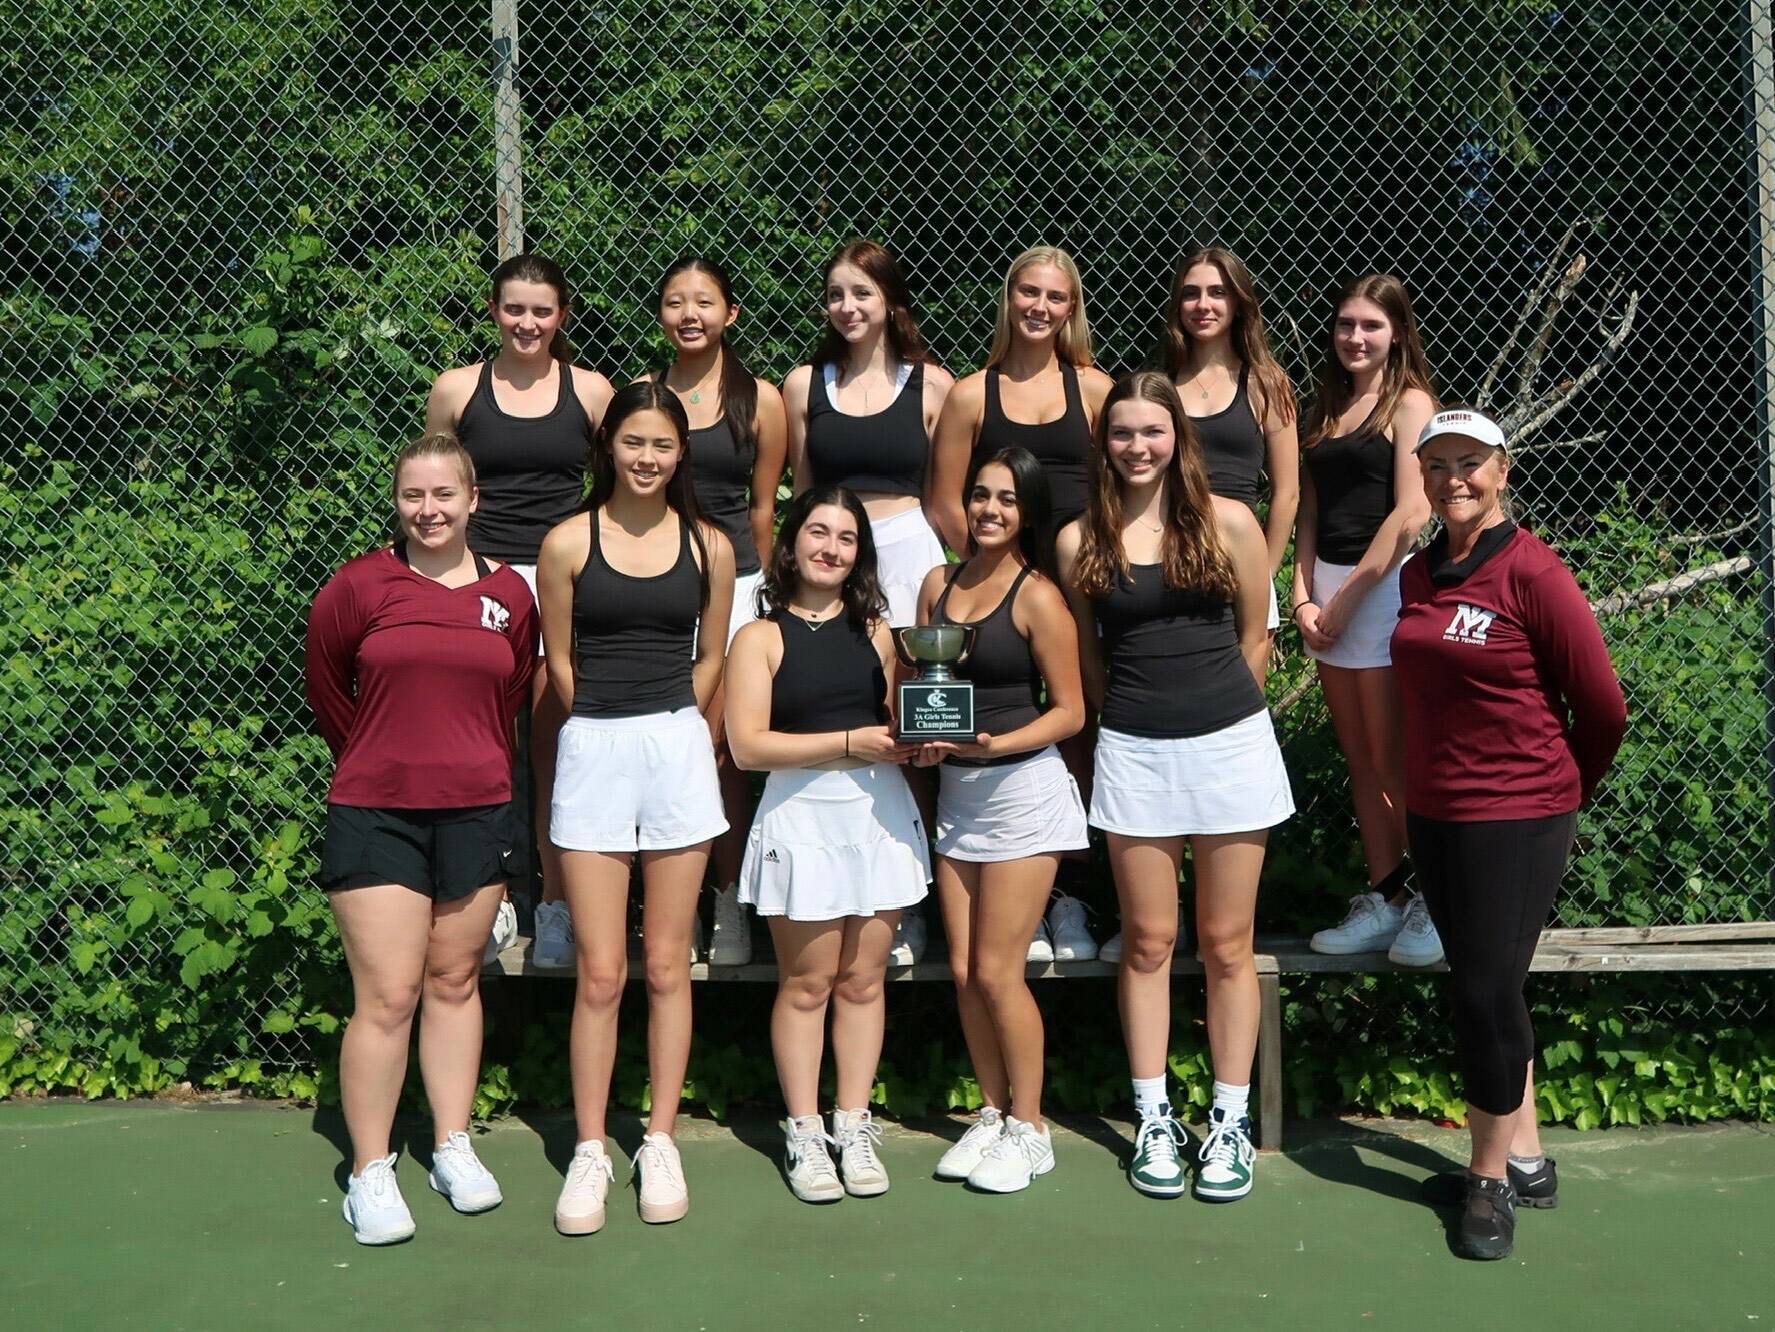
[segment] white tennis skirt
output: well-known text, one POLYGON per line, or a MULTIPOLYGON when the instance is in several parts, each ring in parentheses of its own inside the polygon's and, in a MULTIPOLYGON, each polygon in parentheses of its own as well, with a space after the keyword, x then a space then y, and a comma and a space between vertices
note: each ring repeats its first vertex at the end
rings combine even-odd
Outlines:
POLYGON ((899 767, 879 762, 865 767, 838 770, 794 769, 771 771, 748 837, 739 882, 740 901, 752 905, 760 916, 783 916, 796 921, 824 921, 901 909, 923 900, 932 875, 926 836, 911 792, 899 767))
POLYGON ((1045 853, 1083 849, 1089 846, 1086 816, 1077 785, 1054 745, 1012 763, 983 767, 942 764, 937 815, 936 853, 949 859, 972 862, 1009 861, 1045 853))
POLYGON ((1098 733, 1090 823, 1107 831, 1135 837, 1219 835, 1268 829, 1293 815, 1295 808, 1288 776, 1267 709, 1218 731, 1197 737, 1157 738, 1135 736, 1105 728, 1098 733))
POLYGON ((1269 599, 1267 611, 1266 626, 1271 632, 1275 632, 1279 627, 1279 603, 1274 579, 1270 579, 1268 586, 1269 599))
POLYGON ((946 557, 942 544, 920 508, 914 507, 871 523, 878 559, 878 576, 889 603, 889 623, 891 627, 908 627, 917 624, 917 596, 926 576, 932 568, 945 563, 946 557))
MULTIPOLYGON (((533 599, 540 609, 540 599, 537 592, 536 565, 508 562, 510 568, 520 576, 530 590, 533 599)), ((543 643, 539 632, 537 640, 537 657, 541 658, 545 656, 543 643)))
POLYGON ((695 706, 627 718, 569 717, 560 730, 549 839, 563 850, 617 853, 690 847, 709 840, 727 830, 708 725, 695 706))
POLYGON ((736 578, 726 644, 730 647, 739 630, 759 617, 756 610, 756 593, 763 580, 762 569, 749 574, 741 575, 736 578))
MULTIPOLYGON (((1328 665, 1350 669, 1367 669, 1391 666, 1390 643, 1401 609, 1400 568, 1396 566, 1372 587, 1361 601, 1332 648, 1322 653, 1307 648, 1308 655, 1328 665)), ((1314 559, 1313 600, 1323 609, 1354 570, 1355 566, 1329 563, 1321 559, 1314 559)))

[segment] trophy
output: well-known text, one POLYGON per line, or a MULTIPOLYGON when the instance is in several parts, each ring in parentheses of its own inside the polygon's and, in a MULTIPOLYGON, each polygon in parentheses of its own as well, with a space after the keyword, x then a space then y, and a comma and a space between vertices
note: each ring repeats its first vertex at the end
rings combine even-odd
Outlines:
POLYGON ((973 684, 956 678, 953 668, 965 662, 972 651, 976 629, 971 626, 944 624, 892 629, 897 657, 906 668, 917 671, 917 677, 898 684, 898 716, 896 737, 903 742, 954 741, 973 743, 976 739, 973 684))

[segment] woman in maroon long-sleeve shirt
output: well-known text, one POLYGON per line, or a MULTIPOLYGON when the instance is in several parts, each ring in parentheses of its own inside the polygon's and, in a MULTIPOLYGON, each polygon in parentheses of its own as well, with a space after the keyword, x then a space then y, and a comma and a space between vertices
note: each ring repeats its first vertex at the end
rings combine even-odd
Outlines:
POLYGON ((1541 1152, 1532 1092, 1533 1031, 1522 989, 1540 932, 1550 913, 1573 843, 1578 808, 1593 794, 1617 751, 1626 726, 1625 702, 1597 622, 1573 577, 1550 547, 1509 521, 1501 504, 1510 469, 1507 443, 1499 426, 1479 412, 1453 408, 1434 415, 1419 436, 1417 453, 1429 502, 1445 529, 1402 568, 1400 617, 1392 639, 1392 657, 1405 705, 1407 834, 1424 896, 1444 945, 1451 978, 1452 1018, 1469 1111, 1473 1155, 1466 1177, 1442 1177, 1431 1184, 1431 1196, 1464 1204, 1454 1243, 1461 1257, 1502 1258, 1512 1250, 1515 1205, 1552 1206, 1557 1196, 1553 1165, 1541 1152))
POLYGON ((467 547, 467 521, 477 501, 473 461, 453 436, 432 434, 403 449, 394 471, 401 540, 346 563, 320 591, 310 613, 306 649, 307 696, 336 760, 320 874, 339 927, 353 981, 354 1007, 340 1055, 340 1090, 354 1157, 343 1213, 362 1244, 390 1244, 411 1237, 415 1225, 396 1184, 389 1135, 406 1069, 411 1018, 423 1002, 420 1064, 436 1130, 430 1183, 461 1212, 483 1211, 501 1201, 497 1184, 476 1157, 466 1132, 479 1069, 482 1022, 477 980, 482 949, 504 891, 514 834, 510 811, 513 724, 535 666, 538 632, 534 597, 511 565, 495 565, 467 547))

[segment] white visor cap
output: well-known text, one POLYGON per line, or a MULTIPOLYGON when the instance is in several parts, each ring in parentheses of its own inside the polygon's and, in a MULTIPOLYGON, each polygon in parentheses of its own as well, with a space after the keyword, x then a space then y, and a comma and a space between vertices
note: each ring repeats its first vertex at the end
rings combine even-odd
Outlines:
POLYGON ((1508 455, 1509 450, 1505 435, 1497 423, 1482 413, 1468 409, 1452 409, 1436 412, 1422 429, 1413 453, 1421 451, 1432 440, 1446 436, 1459 436, 1502 450, 1508 455))

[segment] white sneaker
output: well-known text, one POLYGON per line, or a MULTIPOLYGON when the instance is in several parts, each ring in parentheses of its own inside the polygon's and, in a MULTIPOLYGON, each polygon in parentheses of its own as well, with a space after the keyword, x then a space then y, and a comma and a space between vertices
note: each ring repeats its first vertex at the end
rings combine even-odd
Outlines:
POLYGON ((400 1192, 393 1172, 398 1154, 392 1153, 385 1157, 371 1162, 360 1175, 349 1175, 347 1193, 343 1203, 343 1217, 352 1228, 357 1243, 375 1246, 394 1244, 410 1239, 416 1230, 413 1218, 400 1192))
MULTIPOLYGON (((1122 934, 1120 930, 1100 947, 1097 953, 1097 960, 1112 965, 1118 965, 1121 959, 1122 949, 1122 934)), ((1188 919, 1184 905, 1180 899, 1178 924, 1174 946, 1174 952, 1188 948, 1188 919)))
POLYGON ((877 1145, 881 1138, 881 1129, 873 1120, 871 1110, 865 1109, 850 1111, 838 1109, 833 1110, 833 1139, 840 1153, 841 1170, 844 1190, 853 1196, 861 1197, 878 1196, 889 1189, 888 1175, 877 1153, 877 1145))
POLYGON ((612 1163, 601 1140, 589 1140, 578 1144, 559 1195, 554 1216, 555 1227, 561 1235, 581 1235, 595 1233, 605 1223, 607 1195, 614 1176, 612 1163))
POLYGON ((517 935, 517 918, 514 904, 508 898, 501 901, 483 953, 483 966, 495 962, 503 951, 515 943, 517 935))
POLYGON ((1038 920, 1025 957, 1028 962, 1047 963, 1055 961, 1055 953, 1046 922, 1042 920, 1038 920))
POLYGON ((1056 1166, 1050 1134, 1045 1125, 1038 1133, 1033 1125, 1007 1116, 1003 1133, 992 1143, 977 1166, 966 1178, 969 1188, 995 1193, 1010 1193, 1027 1188, 1034 1177, 1048 1173, 1056 1166))
POLYGON ((1099 948, 1086 926, 1086 908, 1082 900, 1057 892, 1047 913, 1046 922, 1052 944, 1053 958, 1058 961, 1075 961, 1090 960, 1099 956, 1099 948))
POLYGON ((1379 893, 1370 891, 1351 897, 1349 913, 1338 926, 1319 931, 1309 940, 1312 950, 1323 954, 1342 955, 1388 950, 1403 924, 1403 911, 1387 902, 1379 893))
POLYGON ((716 893, 707 960, 714 965, 747 965, 752 959, 753 946, 747 914, 734 885, 716 893))
POLYGON ((822 1203, 842 1200, 845 1190, 828 1150, 830 1140, 825 1133, 820 1116, 816 1114, 799 1118, 790 1117, 783 1122, 785 1137, 785 1173, 794 1196, 803 1202, 822 1203))
POLYGON ((983 1105, 976 1120, 958 1141, 944 1153, 935 1170, 936 1178, 951 1180, 966 1180, 985 1154, 1004 1131, 1004 1116, 997 1107, 983 1105))
POLYGON ((566 902, 543 902, 535 910, 535 935, 532 952, 532 964, 539 967, 566 969, 573 968, 576 962, 574 938, 570 913, 566 902))
POLYGON ((675 1222, 687 1214, 689 1202, 680 1154, 671 1136, 657 1132, 644 1135, 634 1159, 634 1170, 639 1178, 639 1215, 643 1222, 654 1224, 675 1222))
POLYGON ((502 1201, 502 1194, 494 1177, 479 1160, 466 1131, 452 1131, 445 1143, 435 1146, 432 1168, 428 1175, 429 1186, 444 1196, 456 1211, 466 1214, 480 1213, 498 1206, 502 1201))
POLYGON ((1427 905, 1421 894, 1413 893, 1405 906, 1399 931, 1388 950, 1388 959, 1399 966, 1426 967, 1443 961, 1444 950, 1427 905))
POLYGON ((911 966, 921 960, 927 944, 927 928, 922 909, 915 906, 903 909, 889 958, 889 964, 896 966, 911 966))
POLYGON ((690 961, 693 966, 697 963, 703 951, 703 929, 700 916, 693 916, 691 924, 690 961))

